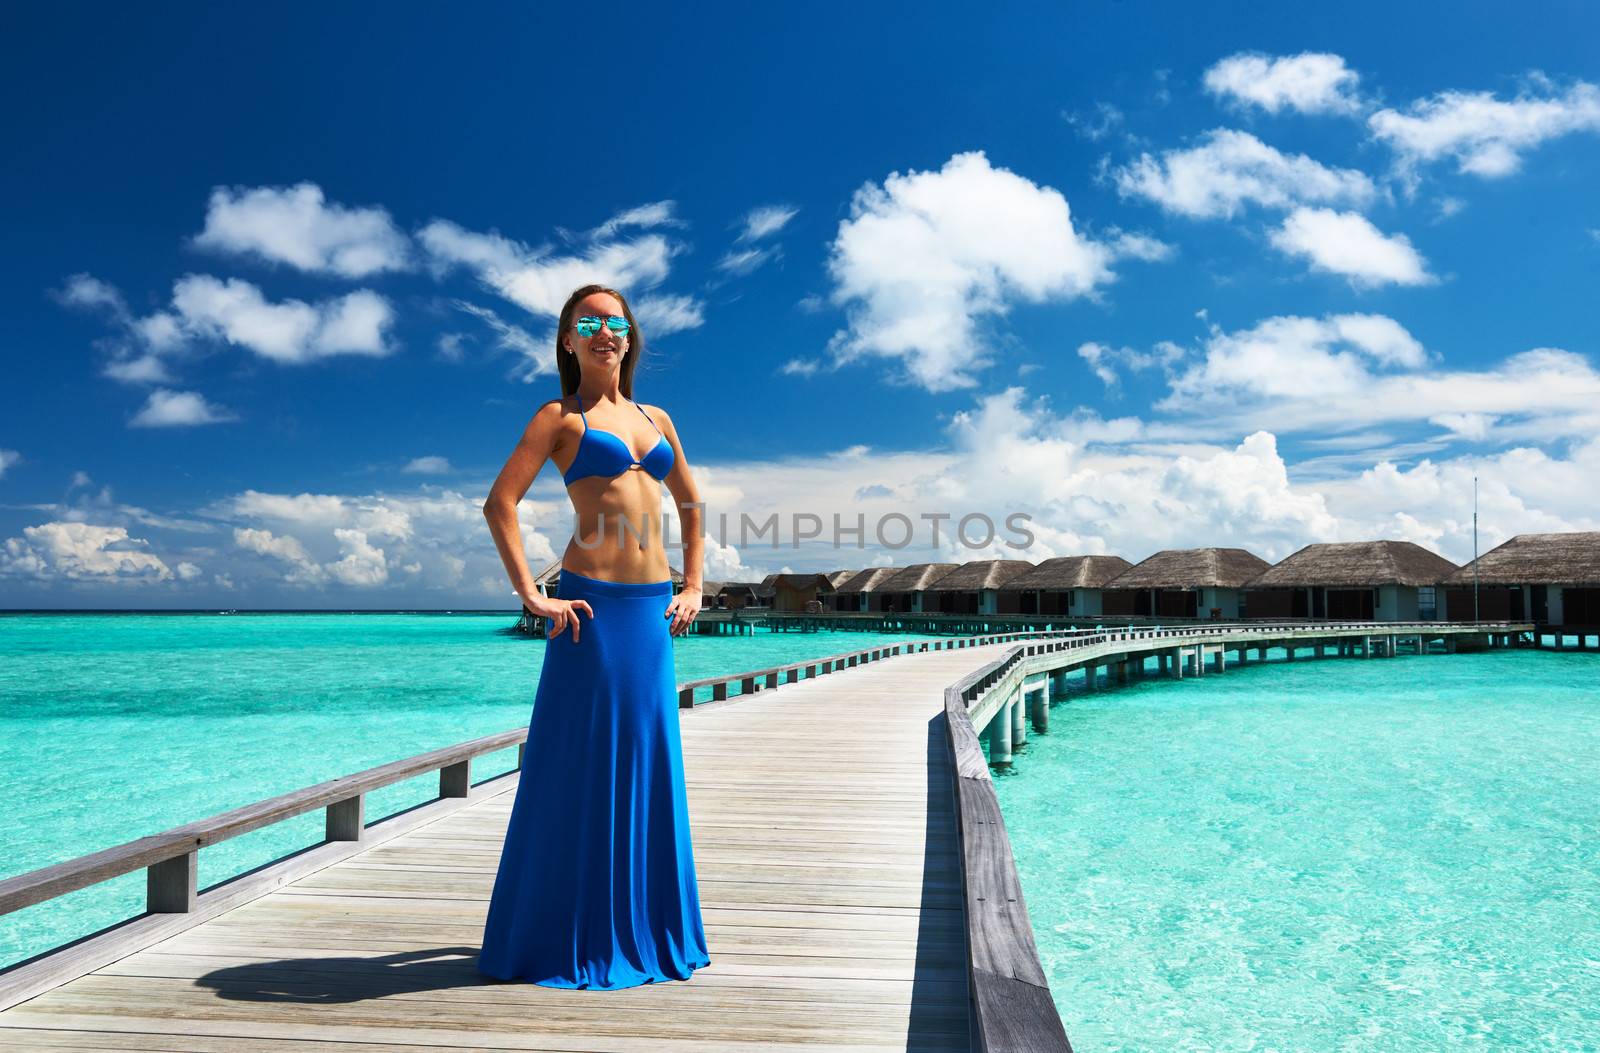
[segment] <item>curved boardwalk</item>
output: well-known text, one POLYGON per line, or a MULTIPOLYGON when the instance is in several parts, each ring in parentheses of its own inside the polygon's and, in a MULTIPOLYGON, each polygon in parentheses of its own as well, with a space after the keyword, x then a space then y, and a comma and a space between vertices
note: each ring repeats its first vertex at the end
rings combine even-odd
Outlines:
POLYGON ((965 1050, 969 1043, 966 947, 952 776, 941 718, 947 686, 1008 650, 995 645, 906 655, 689 711, 682 725, 696 861, 712 964, 687 981, 612 992, 565 991, 486 981, 472 968, 515 783, 484 800, 381 844, 0 1013, 0 1048, 253 1051, 582 1050, 965 1050))

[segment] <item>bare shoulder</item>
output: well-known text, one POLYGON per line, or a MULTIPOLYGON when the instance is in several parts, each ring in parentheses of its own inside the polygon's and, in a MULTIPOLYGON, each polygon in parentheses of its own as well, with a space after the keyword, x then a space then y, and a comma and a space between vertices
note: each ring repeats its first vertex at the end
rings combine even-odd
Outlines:
POLYGON ((552 439, 559 435, 569 414, 569 404, 571 400, 566 398, 557 398, 546 401, 536 409, 527 426, 524 435, 525 439, 533 440, 541 437, 552 439))
POLYGON ((657 405, 647 404, 640 404, 641 408, 654 420, 661 426, 670 426, 672 422, 671 418, 665 409, 657 405))

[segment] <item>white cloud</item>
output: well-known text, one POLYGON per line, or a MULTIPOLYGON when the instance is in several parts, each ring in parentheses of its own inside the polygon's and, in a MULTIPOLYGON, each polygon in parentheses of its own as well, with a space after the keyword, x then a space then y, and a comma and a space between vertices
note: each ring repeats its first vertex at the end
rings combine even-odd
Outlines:
POLYGON ((366 535, 358 530, 341 528, 333 532, 344 554, 341 558, 326 567, 327 572, 337 581, 350 586, 370 587, 380 585, 387 581, 388 575, 384 551, 370 544, 366 535))
POLYGON ((1120 195, 1146 198, 1169 212, 1194 218, 1231 218, 1249 203, 1281 209, 1304 203, 1316 203, 1364 205, 1377 195, 1372 179, 1357 170, 1327 167, 1305 155, 1286 155, 1242 130, 1216 129, 1206 134, 1198 147, 1165 151, 1157 158, 1146 152, 1133 163, 1113 172, 1120 195))
POLYGON ((520 326, 504 320, 492 309, 458 299, 454 304, 457 309, 480 319, 496 334, 495 347, 513 352, 521 358, 515 375, 526 384, 540 376, 558 373, 553 327, 549 339, 541 342, 520 326))
POLYGON ((781 247, 773 245, 762 248, 754 247, 730 249, 716 264, 717 268, 737 276, 742 276, 753 272, 769 261, 781 257, 781 247))
POLYGON ((81 522, 48 522, 23 529, 23 538, 9 538, 0 549, 0 573, 38 579, 62 578, 75 581, 123 582, 160 582, 173 580, 173 573, 162 559, 136 548, 149 544, 145 540, 130 537, 125 528, 100 526, 81 522))
POLYGON ((219 252, 246 255, 312 272, 355 278, 409 267, 409 242, 383 208, 350 208, 326 202, 322 188, 308 182, 291 187, 217 188, 212 192, 203 231, 194 239, 198 247, 219 252))
POLYGON ((523 260, 534 256, 533 250, 494 231, 484 233, 469 231, 448 220, 435 219, 418 232, 418 237, 436 271, 443 273, 453 267, 460 266, 486 273, 508 272, 517 268, 523 260))
POLYGON ((798 208, 779 204, 760 206, 751 210, 742 220, 742 230, 737 239, 742 242, 758 240, 780 232, 798 213, 798 208))
POLYGON ((208 275, 187 275, 174 285, 173 303, 185 332, 193 336, 223 340, 284 364, 300 364, 336 354, 383 356, 392 352, 385 336, 395 316, 386 299, 364 289, 312 305, 293 299, 275 303, 267 301, 253 284, 237 279, 220 280, 208 275))
POLYGON ((440 456, 424 456, 413 459, 406 464, 402 471, 409 474, 443 474, 451 472, 452 468, 447 458, 440 456))
POLYGON ((278 560, 288 564, 291 570, 285 580, 290 583, 311 585, 320 584, 326 580, 326 571, 309 555, 300 541, 292 536, 278 536, 267 530, 251 528, 235 528, 233 532, 234 541, 239 548, 278 560))
POLYGON ((1433 283, 1436 279, 1428 272, 1426 262, 1403 233, 1387 237, 1360 213, 1301 207, 1294 210, 1270 236, 1271 244, 1288 255, 1306 259, 1313 269, 1346 277, 1355 285, 1370 288, 1387 284, 1422 285, 1433 283))
POLYGON ((202 569, 194 563, 184 561, 177 563, 175 570, 179 579, 185 581, 191 581, 200 577, 203 573, 202 569))
MULTIPOLYGON (((271 581, 301 588, 334 584, 373 589, 390 584, 388 569, 419 565, 418 572, 407 571, 403 584, 429 590, 458 589, 464 580, 503 578, 504 572, 484 524, 481 508, 484 495, 471 497, 453 490, 425 487, 422 491, 404 494, 281 494, 247 490, 208 507, 206 515, 236 524, 234 534, 238 547, 283 561, 289 572, 271 581)), ((545 501, 529 496, 519 505, 528 562, 538 566, 556 557, 550 536, 570 525, 570 509, 564 501, 545 501)), ((234 569, 235 578, 260 580, 259 572, 246 567, 234 569)), ((497 585, 491 592, 499 600, 503 591, 497 585)))
POLYGON ((21 461, 21 455, 17 451, 8 449, 0 448, 0 477, 3 477, 6 471, 21 461))
POLYGON ((143 354, 130 357, 122 357, 114 358, 105 364, 102 370, 103 375, 125 383, 136 384, 169 384, 175 382, 164 360, 154 354, 143 354))
POLYGON ((129 316, 126 304, 120 292, 113 286, 87 273, 79 273, 69 277, 63 287, 55 293, 56 299, 64 305, 79 308, 105 310, 121 320, 129 316))
POLYGON ((1394 149, 1399 173, 1414 186, 1417 166, 1444 159, 1454 160, 1459 171, 1488 178, 1509 176, 1520 168, 1523 155, 1547 140, 1582 131, 1600 131, 1600 88, 1580 80, 1561 95, 1523 92, 1513 100, 1499 100, 1492 92, 1444 92, 1416 101, 1407 110, 1382 109, 1368 118, 1370 135, 1394 149))
POLYGON ((1150 262, 1163 262, 1171 259, 1176 253, 1176 249, 1171 245, 1148 235, 1124 232, 1115 229, 1107 233, 1114 236, 1108 247, 1116 259, 1127 258, 1150 262))
POLYGON ((1226 435, 1264 429, 1280 433, 1323 432, 1323 437, 1397 423, 1430 423, 1445 430, 1444 439, 1493 437, 1501 442, 1549 442, 1600 434, 1600 375, 1584 356, 1558 349, 1540 348, 1515 354, 1481 368, 1451 370, 1429 355, 1418 341, 1394 320, 1381 315, 1333 315, 1320 318, 1276 316, 1234 333, 1213 329, 1192 365, 1171 377, 1169 394, 1155 405, 1169 419, 1149 426, 1143 434, 1169 437, 1226 435))
POLYGON ((1125 123, 1124 113, 1117 107, 1107 102, 1097 102, 1091 115, 1086 116, 1075 112, 1064 111, 1062 116, 1067 122, 1082 137, 1092 142, 1100 142, 1125 123))
POLYGON ((534 314, 554 318, 571 292, 584 284, 599 283, 630 293, 657 285, 669 275, 671 258, 682 248, 661 234, 649 233, 630 241, 609 241, 592 244, 576 255, 555 255, 549 250, 533 250, 493 233, 486 235, 468 231, 446 220, 434 220, 417 235, 440 269, 460 265, 475 271, 487 287, 534 314))
POLYGON ((703 303, 693 297, 678 295, 650 295, 639 299, 634 306, 634 313, 642 332, 648 337, 658 337, 700 327, 704 324, 703 303))
POLYGON ((679 227, 687 226, 675 215, 676 203, 671 200, 663 200, 623 210, 589 233, 593 240, 605 240, 613 238, 623 229, 634 227, 647 229, 660 226, 679 227))
POLYGON ((1158 367, 1170 373, 1171 366, 1185 355, 1184 349, 1174 343, 1162 341, 1150 352, 1142 352, 1129 347, 1113 348, 1094 342, 1086 342, 1077 349, 1077 355, 1086 362, 1094 374, 1109 388, 1115 388, 1120 382, 1118 367, 1135 371, 1142 371, 1158 367))
POLYGON ((130 421, 131 427, 174 427, 191 426, 232 421, 238 418, 229 411, 211 403, 198 392, 157 389, 150 393, 145 405, 130 421))
POLYGON ((1342 56, 1326 53, 1305 52, 1298 55, 1274 58, 1256 53, 1239 53, 1222 60, 1206 71, 1202 81, 1207 91, 1226 100, 1256 106, 1275 114, 1287 109, 1309 114, 1323 113, 1350 114, 1360 110, 1360 102, 1355 96, 1360 77, 1347 67, 1342 56))
POLYGON ((858 190, 833 242, 829 262, 833 302, 846 310, 849 326, 835 335, 829 346, 836 364, 872 356, 893 360, 910 381, 935 392, 974 384, 972 373, 988 363, 977 327, 980 318, 1004 315, 1014 301, 1038 303, 1089 295, 1114 278, 1108 266, 1113 250, 1081 236, 1073 226, 1069 204, 1058 191, 991 165, 981 151, 954 155, 940 171, 893 173, 880 186, 870 183, 858 190))

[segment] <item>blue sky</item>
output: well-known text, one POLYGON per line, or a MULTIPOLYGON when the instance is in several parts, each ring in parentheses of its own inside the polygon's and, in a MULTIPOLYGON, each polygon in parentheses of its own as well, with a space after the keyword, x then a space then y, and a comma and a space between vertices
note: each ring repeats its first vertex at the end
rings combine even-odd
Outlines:
MULTIPOLYGON (((1032 5, 698 10, 692 21, 654 5, 571 22, 525 5, 432 8, 12 5, 0 41, 7 106, 0 197, 8 250, 0 259, 0 607, 500 606, 509 596, 477 507, 533 407, 555 394, 549 306, 589 277, 623 284, 640 312, 648 349, 637 396, 671 411, 711 506, 753 515, 1030 514, 1035 542, 1026 552, 916 543, 904 549, 773 548, 713 538, 708 577, 943 559, 1113 551, 1136 561, 1161 547, 1235 543, 1276 559, 1311 541, 1397 537, 1469 557, 1471 477, 1480 476, 1486 544, 1523 531, 1600 528, 1591 483, 1600 468, 1595 292, 1600 266, 1599 14, 1577 3, 1426 11, 1362 4, 1219 14, 1181 5, 1090 3, 1042 12, 1032 5)), ((558 479, 547 469, 522 509, 533 561, 560 551, 571 528, 558 479)))

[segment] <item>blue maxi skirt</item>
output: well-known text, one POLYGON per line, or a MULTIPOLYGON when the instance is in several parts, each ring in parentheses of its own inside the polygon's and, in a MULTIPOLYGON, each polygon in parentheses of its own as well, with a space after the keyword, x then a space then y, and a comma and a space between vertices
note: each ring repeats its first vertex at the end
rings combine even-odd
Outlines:
POLYGON ((522 768, 490 904, 477 969, 489 976, 559 988, 616 989, 689 976, 709 964, 692 853, 667 609, 672 583, 612 583, 561 570, 559 597, 587 600, 595 617, 579 614, 581 636, 575 640, 570 626, 547 643, 522 768))

